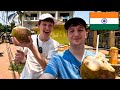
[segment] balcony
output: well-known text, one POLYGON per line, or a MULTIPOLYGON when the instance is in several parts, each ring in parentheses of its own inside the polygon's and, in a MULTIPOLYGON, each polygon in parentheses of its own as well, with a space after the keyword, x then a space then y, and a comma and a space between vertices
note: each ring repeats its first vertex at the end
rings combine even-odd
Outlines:
POLYGON ((38 20, 38 18, 36 17, 30 17, 30 20, 38 20))
POLYGON ((38 17, 25 17, 25 20, 31 20, 35 21, 38 20, 38 17))

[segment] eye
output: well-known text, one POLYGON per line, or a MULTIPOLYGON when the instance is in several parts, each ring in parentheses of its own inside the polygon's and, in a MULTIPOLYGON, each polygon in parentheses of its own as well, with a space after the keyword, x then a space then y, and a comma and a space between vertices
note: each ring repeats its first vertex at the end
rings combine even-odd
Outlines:
POLYGON ((74 30, 70 30, 70 32, 74 32, 74 30))
POLYGON ((67 30, 70 32, 74 32, 74 29, 70 28, 72 29, 67 30))
POLYGON ((84 30, 80 29, 77 31, 81 32, 84 30))
POLYGON ((49 27, 52 27, 54 25, 50 24, 49 27))
POLYGON ((44 26, 46 26, 45 22, 43 25, 44 26))

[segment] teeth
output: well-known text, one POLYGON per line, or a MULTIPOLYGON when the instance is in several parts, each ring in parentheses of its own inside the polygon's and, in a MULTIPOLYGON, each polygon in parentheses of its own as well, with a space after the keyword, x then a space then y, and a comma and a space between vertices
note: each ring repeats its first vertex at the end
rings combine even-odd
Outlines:
POLYGON ((49 33, 49 31, 44 31, 45 33, 49 33))

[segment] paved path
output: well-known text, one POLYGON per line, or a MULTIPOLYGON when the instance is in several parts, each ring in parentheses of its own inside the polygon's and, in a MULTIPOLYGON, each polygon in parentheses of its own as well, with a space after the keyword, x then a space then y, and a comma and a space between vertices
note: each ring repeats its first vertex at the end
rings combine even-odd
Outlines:
MULTIPOLYGON (((0 44, 0 52, 5 51, 3 55, 4 56, 0 56, 0 79, 19 79, 19 76, 17 72, 16 71, 14 75, 13 71, 10 71, 9 69, 10 63, 8 55, 6 48, 6 44, 9 45, 9 43, 2 43, 4 44, 0 44)), ((12 50, 13 55, 13 57, 16 51, 16 49, 14 45, 12 44, 10 44, 11 52, 12 50)))

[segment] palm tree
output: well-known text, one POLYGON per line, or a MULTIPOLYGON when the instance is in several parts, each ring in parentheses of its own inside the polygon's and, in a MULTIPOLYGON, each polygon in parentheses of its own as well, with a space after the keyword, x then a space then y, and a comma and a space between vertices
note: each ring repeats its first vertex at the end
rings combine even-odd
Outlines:
MULTIPOLYGON (((15 12, 9 15, 8 17, 8 21, 13 20, 17 17, 18 21, 18 22, 22 27, 23 25, 23 16, 28 14, 25 13, 23 12, 25 11, 15 11, 15 12)), ((29 16, 30 15, 28 15, 28 16, 29 16)))
POLYGON ((0 18, 2 19, 3 23, 7 25, 11 23, 10 21, 9 23, 9 14, 13 13, 14 12, 16 11, 1 11, 0 14, 1 12, 1 17, 0 18))

